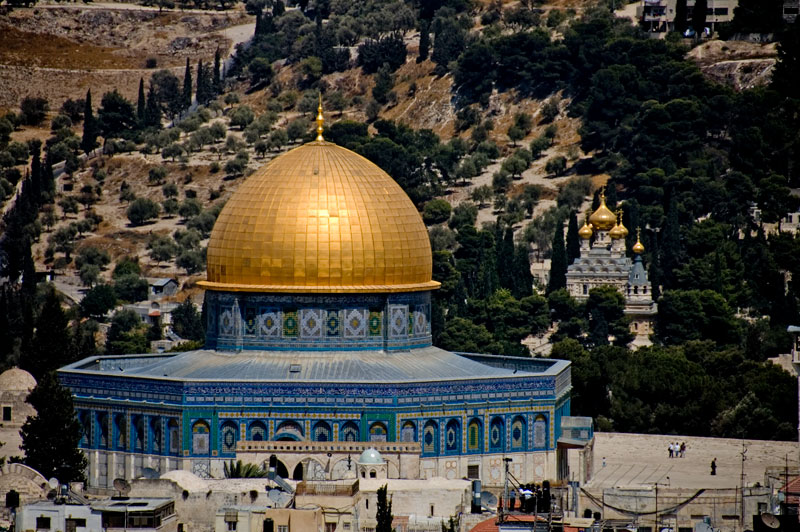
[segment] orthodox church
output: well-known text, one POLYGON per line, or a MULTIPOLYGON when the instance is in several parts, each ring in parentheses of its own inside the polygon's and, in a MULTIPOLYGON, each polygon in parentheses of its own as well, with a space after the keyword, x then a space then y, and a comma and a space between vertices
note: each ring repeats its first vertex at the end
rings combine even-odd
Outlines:
POLYGON ((637 241, 632 247, 633 259, 626 256, 625 239, 629 233, 621 219, 621 211, 616 214, 607 207, 604 194, 601 194, 601 203, 598 209, 589 216, 579 232, 581 240, 581 253, 568 268, 566 276, 568 293, 577 300, 588 299, 590 290, 601 285, 612 285, 625 296, 625 314, 631 318, 631 331, 634 335, 633 346, 651 345, 649 337, 653 330, 653 321, 657 313, 657 306, 652 297, 652 292, 642 260, 644 249, 637 229, 637 241))
POLYGON ((262 448, 276 455, 279 474, 299 480, 344 478, 361 452, 374 446, 386 458, 389 478, 481 478, 485 485, 500 485, 506 459, 514 476, 535 481, 566 475, 566 449, 558 445, 562 419, 570 414, 570 362, 447 352, 431 345, 431 292, 440 286, 432 277, 432 257, 427 230, 415 206, 390 176, 365 158, 323 139, 321 107, 317 139, 283 154, 249 177, 229 199, 214 227, 208 246, 206 292, 207 335, 204 349, 179 353, 92 356, 58 370, 61 383, 71 390, 84 434, 81 445, 89 458, 88 485, 109 488, 115 479, 184 469, 201 476, 223 477, 223 463, 262 448))

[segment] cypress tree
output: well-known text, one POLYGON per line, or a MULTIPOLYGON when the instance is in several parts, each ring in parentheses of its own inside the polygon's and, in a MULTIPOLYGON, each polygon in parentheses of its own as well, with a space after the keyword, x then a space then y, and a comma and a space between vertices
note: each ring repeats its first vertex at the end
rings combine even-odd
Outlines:
POLYGON ((196 97, 198 104, 204 104, 208 102, 213 95, 212 92, 213 88, 211 85, 210 74, 207 69, 203 64, 202 60, 199 60, 197 67, 197 78, 196 97))
POLYGON ((161 124, 161 112, 156 92, 153 86, 151 85, 148 92, 144 118, 144 123, 146 127, 151 127, 160 128, 161 124))
POLYGON ((527 245, 519 244, 515 247, 513 268, 514 270, 513 276, 514 282, 513 296, 518 299, 532 295, 533 279, 531 272, 527 245))
POLYGON ((140 78, 138 93, 137 106, 137 119, 140 125, 143 125, 145 121, 146 105, 146 98, 144 88, 144 83, 143 78, 140 78))
POLYGON ((393 519, 392 510, 392 503, 387 496, 387 484, 377 490, 376 528, 375 529, 376 532, 393 532, 392 523, 393 519))
POLYGON ((86 95, 84 108, 83 133, 81 143, 81 148, 87 155, 97 147, 98 125, 96 120, 93 115, 91 96, 91 92, 89 88, 86 95))
POLYGON ((37 139, 31 139, 28 143, 29 151, 32 157, 30 178, 31 192, 38 206, 43 204, 42 189, 42 177, 41 154, 41 141, 37 139))
POLYGON ((221 53, 218 47, 215 52, 212 75, 212 81, 213 85, 214 93, 218 95, 222 92, 222 80, 220 76, 221 58, 221 53))
POLYGON ((431 41, 430 40, 430 24, 428 20, 423 19, 420 24, 420 35, 418 56, 416 60, 417 63, 423 62, 428 58, 429 54, 431 41))
POLYGON ((577 214, 571 214, 569 217, 569 221, 566 242, 566 260, 568 266, 572 264, 576 258, 580 257, 580 238, 578 232, 577 214))
POLYGON ((681 34, 685 31, 687 24, 687 15, 688 11, 687 6, 687 0, 677 0, 675 10, 674 27, 675 31, 680 32, 681 34))
POLYGON ((559 221, 556 226, 552 244, 551 265, 550 275, 547 290, 548 293, 566 287, 566 275, 567 267, 566 252, 564 238, 563 222, 559 221))
MULTIPOLYGON (((184 78, 183 82, 182 103, 182 111, 188 110, 191 106, 192 102, 192 76, 191 69, 188 56, 186 62, 184 78)), ((198 80, 199 82, 199 75, 198 80)))
POLYGON ((663 277, 662 281, 665 288, 672 288, 674 285, 674 271, 681 263, 680 229, 679 224, 677 203, 674 192, 670 190, 668 206, 663 227, 661 231, 660 262, 663 277))
POLYGON ((48 373, 40 379, 37 385, 26 400, 38 413, 34 416, 28 418, 20 431, 22 438, 22 449, 25 455, 24 463, 39 472, 47 478, 54 476, 64 483, 86 480, 84 472, 89 462, 78 447, 81 439, 82 429, 75 412, 71 393, 61 386, 53 373, 48 373))
POLYGON ((502 288, 506 288, 512 290, 514 286, 514 273, 513 268, 514 252, 513 230, 510 226, 506 228, 504 235, 497 235, 497 259, 499 283, 502 288))
POLYGON ((31 373, 38 381, 48 373, 54 371, 70 361, 63 355, 69 351, 65 348, 71 343, 67 318, 62 308, 61 302, 54 287, 49 286, 42 306, 35 322, 35 330, 30 351, 22 361, 22 367, 31 373))

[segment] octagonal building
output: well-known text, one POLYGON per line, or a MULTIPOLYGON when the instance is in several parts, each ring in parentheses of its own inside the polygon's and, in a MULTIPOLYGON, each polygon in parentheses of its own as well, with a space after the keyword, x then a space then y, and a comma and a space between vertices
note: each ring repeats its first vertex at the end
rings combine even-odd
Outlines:
POLYGON ((377 448, 386 459, 389 478, 481 478, 485 485, 501 485, 503 457, 511 457, 511 473, 527 480, 554 479, 567 468, 557 448, 561 417, 569 415, 571 382, 568 361, 454 353, 434 347, 431 340, 431 292, 440 286, 432 277, 432 258, 427 231, 416 208, 395 181, 376 165, 354 153, 319 138, 281 155, 249 177, 230 198, 215 224, 208 247, 206 291, 207 336, 204 349, 181 353, 93 356, 60 369, 60 381, 72 391, 84 435, 81 445, 89 458, 88 483, 96 487, 111 487, 114 478, 136 478, 146 467, 162 473, 177 469, 221 478, 224 461, 252 456, 253 449, 278 455, 278 470, 297 479, 343 479, 358 456, 367 448, 377 448))

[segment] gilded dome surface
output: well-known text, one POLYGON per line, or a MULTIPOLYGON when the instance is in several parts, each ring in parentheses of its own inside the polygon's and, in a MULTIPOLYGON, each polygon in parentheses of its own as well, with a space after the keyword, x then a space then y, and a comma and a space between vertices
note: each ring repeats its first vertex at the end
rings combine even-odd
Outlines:
POLYGON ((606 206, 605 195, 602 193, 600 197, 601 203, 597 210, 590 216, 589 220, 593 227, 601 231, 608 231, 613 228, 617 221, 616 215, 606 206))
POLYGON ((430 290, 438 287, 439 283, 432 280, 432 257, 427 230, 416 208, 398 184, 379 167, 354 152, 325 141, 315 141, 287 152, 250 176, 229 199, 219 216, 210 238, 207 259, 207 281, 199 283, 207 290, 312 293, 395 292, 430 290))

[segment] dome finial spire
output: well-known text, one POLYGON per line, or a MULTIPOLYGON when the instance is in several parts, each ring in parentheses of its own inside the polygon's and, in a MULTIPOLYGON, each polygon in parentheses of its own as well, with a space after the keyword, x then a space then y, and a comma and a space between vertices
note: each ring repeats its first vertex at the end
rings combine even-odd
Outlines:
POLYGON ((324 141, 323 134, 322 136, 323 130, 323 126, 324 122, 322 102, 322 96, 320 91, 319 96, 318 114, 316 119, 317 125, 317 134, 316 141, 324 141))
POLYGON ((632 249, 632 250, 635 254, 640 255, 644 252, 645 249, 641 242, 640 235, 641 231, 641 227, 637 227, 637 240, 632 249))

